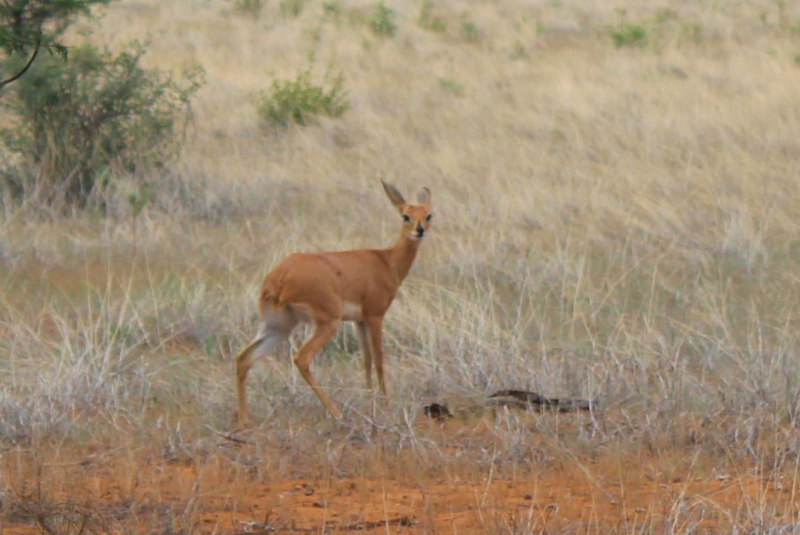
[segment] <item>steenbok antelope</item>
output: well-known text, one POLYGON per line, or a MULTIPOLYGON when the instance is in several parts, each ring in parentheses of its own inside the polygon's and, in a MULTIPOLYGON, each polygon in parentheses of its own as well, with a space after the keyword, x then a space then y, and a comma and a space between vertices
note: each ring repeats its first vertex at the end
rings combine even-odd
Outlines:
POLYGON ((310 371, 310 364, 315 356, 333 336, 342 321, 354 321, 363 355, 367 387, 372 390, 371 368, 374 361, 380 392, 388 400, 383 371, 382 328, 383 319, 415 259, 420 242, 426 236, 431 224, 431 192, 423 187, 417 192, 417 205, 409 205, 395 187, 382 182, 385 192, 402 217, 401 234, 392 248, 292 254, 275 267, 263 280, 260 295, 260 326, 257 336, 236 356, 236 370, 238 401, 238 422, 240 427, 247 426, 246 393, 246 376, 256 357, 268 355, 280 343, 287 339, 293 329, 301 322, 311 322, 314 326, 313 332, 294 356, 293 360, 303 377, 332 415, 338 419, 341 414, 310 371))

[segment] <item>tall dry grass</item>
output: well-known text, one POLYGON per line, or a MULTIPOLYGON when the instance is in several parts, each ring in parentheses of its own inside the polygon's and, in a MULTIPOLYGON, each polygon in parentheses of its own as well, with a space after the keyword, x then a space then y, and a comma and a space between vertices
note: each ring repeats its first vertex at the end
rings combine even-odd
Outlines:
MULTIPOLYGON (((252 409, 265 444, 293 440, 298 450, 319 459, 322 436, 371 442, 375 426, 392 431, 392 447, 456 462, 430 438, 416 436, 411 420, 428 401, 478 402, 493 389, 518 388, 596 399, 602 408, 566 434, 554 419, 494 421, 505 448, 489 457, 479 440, 471 451, 478 466, 493 466, 498 458, 528 466, 543 459, 531 449, 531 430, 548 438, 545 457, 586 456, 609 447, 650 451, 701 452, 733 466, 797 467, 800 423, 800 103, 797 99, 800 7, 789 3, 603 2, 435 2, 433 12, 447 27, 438 33, 419 25, 421 2, 394 1, 399 31, 393 38, 377 38, 362 21, 373 4, 342 1, 337 15, 313 0, 294 18, 270 2, 258 18, 234 11, 232 2, 119 2, 84 27, 94 42, 113 46, 150 35, 149 65, 177 71, 195 62, 203 66, 209 80, 195 102, 186 151, 157 182, 155 201, 139 216, 135 242, 123 196, 108 217, 48 217, 35 207, 6 204, 0 224, 0 368, 0 439, 13 443, 108 441, 109 433, 132 433, 168 448, 228 427, 233 408, 230 358, 255 330, 255 289, 269 266, 290 252, 380 246, 393 240, 398 223, 376 180, 384 177, 409 194, 423 183, 433 190, 434 228, 386 321, 391 405, 384 413, 364 390, 355 338, 348 326, 315 363, 320 380, 346 410, 344 428, 323 420, 323 409, 288 362, 288 350, 253 369, 252 409), (264 129, 255 112, 255 98, 275 77, 288 78, 309 67, 320 78, 328 68, 343 73, 351 107, 344 116, 304 128, 264 129), (625 22, 646 28, 645 44, 615 48, 607 31, 625 22), (478 32, 467 40, 463 21, 471 21, 478 32)), ((676 512, 674 532, 683 532, 676 512)))

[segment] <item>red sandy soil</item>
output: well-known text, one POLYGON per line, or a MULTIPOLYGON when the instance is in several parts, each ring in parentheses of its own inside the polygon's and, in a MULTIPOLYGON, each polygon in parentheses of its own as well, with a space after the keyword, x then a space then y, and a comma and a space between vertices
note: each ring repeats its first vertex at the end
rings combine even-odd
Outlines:
POLYGON ((492 469, 476 480, 462 480, 457 476, 408 475, 365 478, 339 478, 320 474, 320 478, 274 479, 259 470, 232 469, 226 458, 211 454, 198 462, 175 462, 160 458, 118 460, 113 454, 76 461, 25 468, 9 462, 14 452, 4 455, 6 480, 13 487, 14 503, 4 503, 0 534, 54 533, 132 533, 341 533, 357 531, 368 533, 604 533, 622 532, 681 533, 692 527, 694 533, 728 533, 732 525, 752 526, 755 519, 767 516, 779 526, 798 521, 798 492, 796 477, 755 472, 724 474, 712 469, 692 469, 687 474, 675 475, 674 464, 664 459, 634 459, 628 466, 623 458, 582 463, 576 459, 553 463, 539 472, 535 468, 508 478, 494 478, 492 469))
POLYGON ((646 522, 662 524, 677 499, 690 507, 707 507, 706 519, 695 524, 709 529, 725 527, 725 519, 714 507, 740 503, 744 494, 749 492, 754 500, 766 485, 754 478, 735 481, 660 484, 653 482, 626 491, 617 483, 601 489, 585 479, 554 472, 533 481, 522 481, 514 484, 507 480, 474 483, 432 484, 424 488, 407 486, 384 480, 291 481, 261 487, 246 499, 247 512, 242 509, 237 513, 222 513, 218 510, 200 514, 200 532, 239 531, 259 531, 269 527, 318 532, 324 526, 330 531, 364 530, 385 533, 388 524, 390 532, 487 533, 524 529, 528 531, 561 531, 572 527, 581 529, 642 526, 646 522))

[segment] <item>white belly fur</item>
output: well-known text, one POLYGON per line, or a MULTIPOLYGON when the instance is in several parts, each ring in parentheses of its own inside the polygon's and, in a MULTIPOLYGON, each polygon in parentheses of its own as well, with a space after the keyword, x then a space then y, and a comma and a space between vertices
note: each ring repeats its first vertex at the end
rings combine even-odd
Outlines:
POLYGON ((361 306, 354 303, 345 302, 343 308, 342 319, 346 321, 361 321, 363 318, 363 314, 361 306))

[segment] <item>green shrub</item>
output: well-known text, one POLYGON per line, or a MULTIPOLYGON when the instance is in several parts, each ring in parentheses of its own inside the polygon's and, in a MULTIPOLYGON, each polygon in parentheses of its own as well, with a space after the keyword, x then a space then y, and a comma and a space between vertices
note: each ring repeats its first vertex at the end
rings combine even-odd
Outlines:
POLYGON ((292 123, 303 125, 308 124, 313 117, 323 115, 337 117, 342 115, 348 108, 347 93, 344 87, 344 81, 341 75, 334 77, 328 90, 321 86, 315 85, 311 82, 310 69, 299 73, 294 80, 274 80, 270 89, 262 94, 257 104, 257 110, 260 117, 269 125, 287 126, 292 123))
POLYGON ((280 8, 281 12, 284 16, 288 16, 296 18, 300 15, 308 0, 282 0, 280 4, 280 8))
POLYGON ((528 51, 519 40, 514 43, 513 49, 511 53, 511 59, 526 59, 530 57, 528 51))
POLYGON ((265 4, 264 0, 233 0, 233 7, 235 11, 252 16, 254 18, 258 18, 263 10, 265 4))
POLYGON ((94 6, 106 4, 111 0, 4 0, 0 9, 0 92, 6 86, 23 76, 40 52, 46 51, 66 58, 69 49, 62 43, 62 37, 67 30, 79 17, 90 14, 94 6), (27 56, 27 61, 15 61, 13 56, 27 56), (12 63, 16 70, 5 70, 12 63))
POLYGON ((646 29, 642 25, 627 23, 620 23, 618 27, 610 30, 609 33, 616 47, 629 46, 633 46, 642 44, 646 41, 647 35, 646 29))
POLYGON ((470 43, 475 43, 479 42, 481 38, 480 31, 477 25, 465 15, 464 15, 462 19, 461 29, 461 33, 464 40, 470 43))
POLYGON ((370 27, 374 34, 383 37, 390 37, 395 35, 397 28, 397 26, 395 22, 396 14, 392 9, 386 6, 383 2, 380 2, 374 6, 373 12, 369 20, 370 27))
POLYGON ((678 19, 678 14, 675 10, 668 8, 663 8, 657 12, 654 18, 654 22, 658 24, 663 24, 678 19))
POLYGON ((689 42, 693 44, 698 45, 702 43, 704 36, 703 26, 699 23, 688 23, 681 26, 679 37, 681 42, 689 42))
POLYGON ((179 148, 178 123, 190 100, 201 84, 202 72, 192 72, 182 84, 157 71, 144 69, 139 63, 145 51, 141 45, 133 44, 130 50, 115 56, 109 52, 86 46, 73 49, 67 61, 45 55, 39 58, 15 87, 14 98, 4 98, 1 102, 13 118, 10 125, 0 129, 0 140, 8 150, 21 156, 30 177, 35 177, 37 188, 45 190, 46 201, 64 200, 71 204, 84 205, 101 177, 116 173, 132 173, 163 165, 179 148))
POLYGON ((421 27, 427 30, 437 33, 443 33, 446 29, 446 24, 444 20, 433 13, 434 4, 432 0, 424 0, 421 7, 418 22, 421 27))
POLYGON ((441 78, 439 81, 442 88, 446 91, 457 97, 462 97, 464 94, 464 85, 456 80, 449 78, 441 78))
POLYGON ((326 20, 338 20, 343 11, 342 3, 338 0, 327 0, 322 4, 324 16, 326 20))

